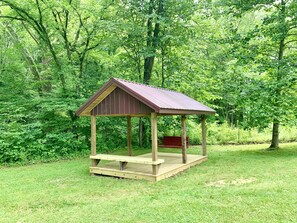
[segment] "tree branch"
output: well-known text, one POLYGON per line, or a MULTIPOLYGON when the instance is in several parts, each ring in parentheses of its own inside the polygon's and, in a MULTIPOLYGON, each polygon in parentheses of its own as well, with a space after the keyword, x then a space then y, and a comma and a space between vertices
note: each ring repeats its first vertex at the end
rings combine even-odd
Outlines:
POLYGON ((39 2, 40 1, 36 0, 36 3, 39 15, 39 23, 41 24, 43 23, 42 19, 43 21, 43 18, 41 10, 39 3, 39 2))
POLYGON ((39 42, 37 39, 29 29, 23 21, 22 24, 25 29, 31 37, 35 42, 38 46, 39 42))
POLYGON ((293 40, 291 40, 284 43, 285 46, 290 43, 295 42, 297 42, 297 39, 293 40))
POLYGON ((16 20, 24 21, 24 19, 20 17, 6 16, 0 16, 0 18, 4 18, 16 20))
POLYGON ((96 44, 86 49, 86 51, 89 51, 99 46, 101 44, 99 43, 96 44))

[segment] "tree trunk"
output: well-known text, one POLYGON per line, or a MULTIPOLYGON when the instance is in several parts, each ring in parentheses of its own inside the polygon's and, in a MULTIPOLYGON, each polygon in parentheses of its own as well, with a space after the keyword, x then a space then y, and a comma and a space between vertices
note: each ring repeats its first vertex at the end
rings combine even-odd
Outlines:
MULTIPOLYGON (((285 47, 285 39, 287 35, 287 29, 284 29, 283 37, 281 39, 279 43, 278 59, 277 76, 276 78, 278 83, 280 83, 282 79, 282 66, 283 58, 285 47)), ((279 126, 280 124, 278 119, 274 118, 273 122, 272 137, 271 144, 269 148, 271 150, 279 148, 279 126)), ((285 15, 286 6, 285 5, 285 1, 283 0, 281 0, 280 19, 282 20, 280 21, 283 26, 286 26, 285 15)), ((279 86, 276 90, 275 94, 277 97, 277 98, 281 97, 281 90, 279 86)), ((275 103, 277 104, 273 106, 277 108, 275 109, 279 109, 279 107, 278 102, 275 103)))
POLYGON ((269 150, 271 150, 279 148, 279 122, 276 120, 274 120, 273 124, 272 135, 271 146, 270 144, 269 150))
MULTIPOLYGON (((149 5, 148 17, 147 24, 147 34, 146 39, 147 49, 149 56, 145 57, 144 60, 144 70, 143 83, 148 84, 150 83, 155 57, 159 39, 160 25, 160 17, 163 13, 163 0, 159 0, 158 8, 157 12, 155 12, 157 15, 157 20, 153 29, 153 25, 153 16, 152 16, 154 12, 156 1, 152 0, 150 0, 149 5)), ((143 123, 140 117, 139 122, 139 146, 143 146, 143 140, 146 133, 144 122, 143 123)))
POLYGON ((19 37, 14 29, 8 25, 6 28, 12 38, 14 42, 20 45, 21 45, 20 50, 31 71, 31 72, 33 75, 35 81, 36 86, 38 86, 37 89, 39 96, 42 96, 43 94, 43 85, 41 82, 40 71, 39 73, 38 67, 35 62, 28 49, 23 46, 19 38, 19 37))
POLYGON ((138 130, 139 136, 139 140, 138 141, 139 147, 142 147, 143 145, 143 138, 144 124, 141 117, 139 119, 139 132, 138 130))
MULTIPOLYGON (((152 16, 154 9, 154 1, 152 0, 150 0, 149 5, 148 17, 147 24, 147 32, 146 41, 148 54, 152 54, 156 51, 155 50, 150 48, 152 48, 152 35, 153 29, 152 20, 153 20, 152 16), (154 52, 149 52, 152 51, 154 52)), ((148 56, 144 58, 144 73, 143 82, 148 85, 151 78, 151 76, 152 69, 154 62, 154 56, 148 56)))
POLYGON ((139 80, 143 79, 140 77, 142 76, 141 73, 141 59, 139 56, 136 60, 137 62, 137 66, 138 76, 139 80))
POLYGON ((152 69, 154 64, 154 60, 155 56, 153 56, 145 58, 144 67, 144 82, 145 84, 149 84, 151 77, 152 69))
POLYGON ((165 58, 164 60, 165 56, 165 47, 162 47, 161 50, 161 57, 162 55, 161 60, 161 76, 162 80, 161 85, 163 89, 165 86, 165 63, 164 65, 165 58))
POLYGON ((151 78, 154 62, 156 51, 158 45, 160 28, 160 21, 159 23, 160 18, 164 11, 163 4, 163 0, 159 0, 158 9, 156 13, 157 15, 157 20, 155 23, 154 30, 153 27, 153 19, 152 17, 155 6, 154 7, 155 2, 152 0, 150 0, 149 13, 148 11, 149 17, 147 23, 147 49, 150 56, 145 57, 144 62, 144 83, 148 85, 151 78))

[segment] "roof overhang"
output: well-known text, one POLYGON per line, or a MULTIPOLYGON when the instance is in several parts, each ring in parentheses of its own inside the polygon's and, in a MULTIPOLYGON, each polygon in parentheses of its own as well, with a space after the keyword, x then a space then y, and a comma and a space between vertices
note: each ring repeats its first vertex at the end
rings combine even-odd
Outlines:
MULTIPOLYGON (((216 113, 214 110, 203 105, 202 109, 205 107, 205 110, 198 110, 180 109, 165 108, 161 108, 157 105, 143 96, 143 95, 139 94, 130 87, 126 86, 124 81, 113 78, 111 78, 108 82, 101 87, 95 94, 76 111, 76 115, 81 116, 91 116, 91 111, 110 94, 118 87, 119 88, 131 95, 138 100, 149 107, 158 114, 163 115, 183 115, 204 114, 208 114, 212 115, 216 113)), ((115 115, 109 115, 112 116, 131 116, 126 114, 117 114, 115 115)), ((154 89, 152 87, 152 92, 154 89)), ((140 114, 136 116, 141 116, 140 114)))

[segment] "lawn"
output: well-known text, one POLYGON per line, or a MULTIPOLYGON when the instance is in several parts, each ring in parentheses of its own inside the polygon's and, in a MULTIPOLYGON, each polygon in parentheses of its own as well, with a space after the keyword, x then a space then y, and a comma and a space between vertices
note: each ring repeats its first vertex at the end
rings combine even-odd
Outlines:
MULTIPOLYGON (((277 222, 297 222, 297 143, 281 144, 282 149, 277 151, 265 151, 268 145, 220 146, 208 146, 209 160, 174 177, 155 183, 139 180, 118 179, 110 177, 90 177, 88 171, 90 160, 86 158, 27 166, 0 168, 0 222, 157 222, 277 222)), ((188 152, 193 153, 199 148, 191 148, 188 152)))

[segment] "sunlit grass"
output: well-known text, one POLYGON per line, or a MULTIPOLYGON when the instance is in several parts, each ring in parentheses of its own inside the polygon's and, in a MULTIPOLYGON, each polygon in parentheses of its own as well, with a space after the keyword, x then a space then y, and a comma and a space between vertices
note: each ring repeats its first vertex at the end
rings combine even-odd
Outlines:
MULTIPOLYGON (((89 158, 17 167, 0 167, 0 222, 297 222, 297 143, 282 144, 282 149, 275 151, 267 151, 268 144, 241 146, 208 146, 209 160, 174 177, 155 183, 138 180, 119 179, 110 177, 89 177, 89 158)), ((199 153, 200 147, 190 148, 189 153, 199 153)), ((136 153, 142 153, 138 149, 136 153)), ((125 150, 118 153, 125 153, 125 150)))

